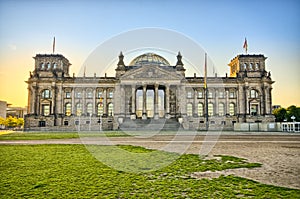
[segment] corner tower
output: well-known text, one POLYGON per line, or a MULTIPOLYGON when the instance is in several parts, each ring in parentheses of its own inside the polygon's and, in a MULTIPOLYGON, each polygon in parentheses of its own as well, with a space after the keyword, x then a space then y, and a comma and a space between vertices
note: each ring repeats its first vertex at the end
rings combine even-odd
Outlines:
POLYGON ((263 55, 259 54, 260 55, 238 55, 234 58, 231 61, 228 65, 230 68, 230 77, 236 77, 240 76, 245 77, 245 76, 252 77, 260 77, 265 76, 265 60, 268 58, 263 55))
POLYGON ((62 55, 58 54, 38 54, 34 57, 35 61, 35 70, 34 70, 32 75, 35 77, 41 78, 50 77, 69 77, 69 68, 71 64, 70 64, 69 60, 62 55))

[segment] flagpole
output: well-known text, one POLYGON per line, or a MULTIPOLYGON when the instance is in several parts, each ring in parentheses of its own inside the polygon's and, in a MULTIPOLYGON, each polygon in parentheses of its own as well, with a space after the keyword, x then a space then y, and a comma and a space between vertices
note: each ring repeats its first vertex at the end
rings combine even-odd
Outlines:
POLYGON ((208 118, 208 95, 207 80, 207 55, 205 52, 205 59, 204 74, 204 81, 205 97, 205 115, 206 123, 205 121, 206 125, 206 130, 207 132, 209 127, 208 118))
POLYGON ((53 55, 55 52, 55 38, 54 36, 53 43, 53 55))

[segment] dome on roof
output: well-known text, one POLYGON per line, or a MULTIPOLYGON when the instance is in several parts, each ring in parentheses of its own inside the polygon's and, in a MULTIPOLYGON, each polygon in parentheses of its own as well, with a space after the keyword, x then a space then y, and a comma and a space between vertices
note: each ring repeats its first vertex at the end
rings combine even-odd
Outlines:
POLYGON ((148 64, 150 64, 162 66, 170 66, 169 62, 164 58, 156 54, 152 53, 146 53, 137 57, 131 61, 129 65, 132 66, 140 66, 148 64))

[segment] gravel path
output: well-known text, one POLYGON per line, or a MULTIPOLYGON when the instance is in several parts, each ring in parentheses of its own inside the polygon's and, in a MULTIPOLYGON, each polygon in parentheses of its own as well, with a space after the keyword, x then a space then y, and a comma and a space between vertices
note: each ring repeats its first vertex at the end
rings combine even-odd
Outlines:
POLYGON ((183 135, 179 136, 169 135, 165 135, 153 136, 148 138, 136 137, 89 138, 75 139, 40 140, 28 140, 0 141, 0 144, 87 144, 102 144, 106 145, 117 144, 135 145, 153 149, 165 150, 169 151, 182 152, 195 154, 204 153, 208 154, 208 158, 213 158, 214 155, 229 155, 244 158, 251 162, 255 162, 262 163, 262 167, 251 169, 239 169, 227 171, 223 171, 223 173, 206 173, 205 174, 198 173, 193 176, 198 177, 215 177, 221 174, 232 174, 268 184, 286 187, 300 189, 300 134, 276 135, 261 134, 259 135, 221 135, 220 137, 214 136, 209 137, 202 135, 183 135))

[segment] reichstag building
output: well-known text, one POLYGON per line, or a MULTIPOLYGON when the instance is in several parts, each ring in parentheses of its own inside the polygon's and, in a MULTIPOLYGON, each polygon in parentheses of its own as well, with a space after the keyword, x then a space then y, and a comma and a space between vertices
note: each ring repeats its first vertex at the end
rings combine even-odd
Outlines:
POLYGON ((34 71, 30 73, 30 77, 26 82, 28 86, 28 113, 25 117, 25 130, 42 130, 65 131, 88 130, 94 131, 123 129, 136 130, 149 130, 159 128, 169 130, 177 129, 206 130, 207 124, 211 130, 233 130, 234 123, 254 123, 275 122, 272 113, 272 81, 270 73, 265 70, 265 63, 266 57, 262 55, 238 55, 229 62, 230 74, 223 77, 214 76, 205 78, 196 76, 186 77, 184 64, 180 52, 177 56, 177 62, 173 65, 163 57, 154 53, 146 53, 135 58, 128 64, 123 63, 124 55, 120 53, 114 76, 97 77, 96 75, 89 77, 81 77, 69 76, 70 61, 61 54, 38 54, 34 57, 35 61, 34 71), (207 89, 203 86, 206 81, 207 89))

